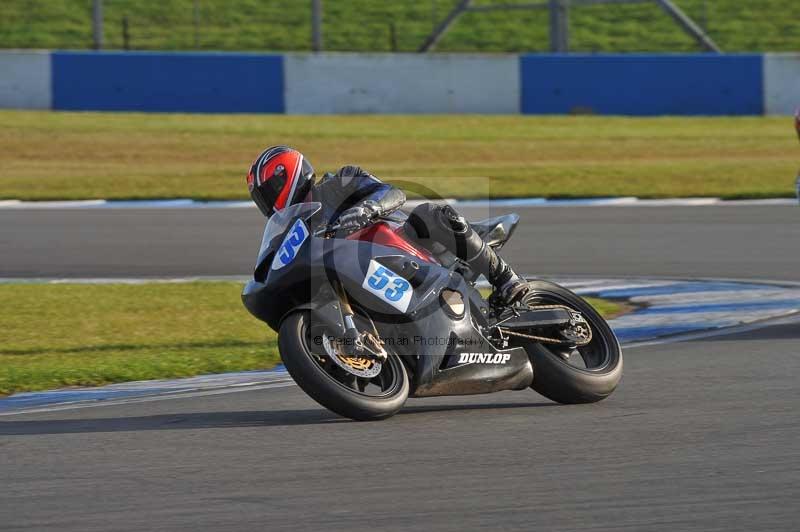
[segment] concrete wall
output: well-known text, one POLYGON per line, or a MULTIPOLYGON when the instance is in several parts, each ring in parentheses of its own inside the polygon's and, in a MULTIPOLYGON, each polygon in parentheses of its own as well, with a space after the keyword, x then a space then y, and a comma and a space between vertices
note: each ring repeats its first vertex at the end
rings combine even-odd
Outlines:
POLYGON ((521 56, 522 112, 529 114, 563 114, 576 112, 625 115, 757 115, 763 113, 763 72, 761 55, 673 54, 592 54, 545 55, 537 54, 521 56))
POLYGON ((764 66, 765 90, 765 113, 771 115, 787 115, 791 114, 800 107, 800 54, 766 54, 764 66))
POLYGON ((0 51, 0 108, 29 109, 49 109, 52 103, 51 88, 51 56, 50 52, 25 51, 0 51))
POLYGON ((511 114, 519 112, 519 69, 517 56, 448 54, 288 54, 286 58, 286 112, 292 114, 406 113, 474 113, 511 114))

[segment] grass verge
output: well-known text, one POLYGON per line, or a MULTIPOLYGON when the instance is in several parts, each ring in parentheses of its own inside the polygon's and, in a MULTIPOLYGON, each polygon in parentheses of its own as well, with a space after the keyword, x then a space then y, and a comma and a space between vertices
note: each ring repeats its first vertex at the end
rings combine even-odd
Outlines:
MULTIPOLYGON (((0 364, 0 395, 70 386, 92 386, 125 381, 181 377, 203 374, 270 368, 279 361, 276 336, 267 326, 250 316, 242 306, 239 298, 241 284, 231 282, 195 282, 174 284, 156 283, 137 285, 32 284, 0 285, 0 364)), ((592 299, 591 303, 604 313, 620 312, 618 303, 592 299)))
POLYGON ((47 389, 65 386, 90 386, 125 381, 189 376, 200 374, 271 367, 278 361, 275 336, 244 310, 239 299, 241 284, 228 282, 127 285, 30 284, 0 285, 0 298, 4 303, 0 312, 0 394, 47 389))
POLYGON ((583 298, 596 309, 601 315, 607 319, 613 319, 629 312, 631 308, 629 305, 616 301, 590 297, 583 298))
POLYGON ((496 116, 348 116, 206 115, 0 111, 0 199, 142 199, 188 197, 203 200, 248 198, 243 178, 252 160, 265 146, 285 142, 303 151, 316 166, 318 173, 356 162, 388 181, 399 180, 405 189, 422 191, 427 187, 443 197, 569 197, 636 196, 650 198, 704 196, 731 198, 791 197, 797 166, 797 147, 790 120, 778 117, 667 118, 496 116))

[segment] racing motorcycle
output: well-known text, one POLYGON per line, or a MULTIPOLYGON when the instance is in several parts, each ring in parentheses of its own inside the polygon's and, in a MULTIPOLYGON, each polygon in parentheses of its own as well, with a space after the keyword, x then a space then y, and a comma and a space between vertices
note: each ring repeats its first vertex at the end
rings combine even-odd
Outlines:
MULTIPOLYGON (((481 294, 476 273, 449 251, 434 255, 403 232, 404 214, 399 211, 347 236, 317 219, 322 205, 312 202, 294 205, 274 214, 266 224, 253 277, 245 286, 241 299, 250 313, 277 331, 280 356, 291 377, 309 396, 334 413, 356 420, 375 420, 390 417, 401 409, 407 398, 481 393, 532 388, 555 402, 573 404, 601 401, 613 392, 621 378, 623 365, 620 344, 607 323, 587 302, 562 286, 541 280, 530 281, 526 297, 512 305, 504 305, 481 294)), ((511 236, 519 221, 518 215, 510 214, 471 224, 490 246, 499 249, 511 236)))

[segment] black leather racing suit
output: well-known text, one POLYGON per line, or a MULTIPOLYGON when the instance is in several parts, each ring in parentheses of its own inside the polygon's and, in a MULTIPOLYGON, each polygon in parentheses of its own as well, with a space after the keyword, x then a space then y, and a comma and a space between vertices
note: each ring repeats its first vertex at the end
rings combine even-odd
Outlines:
MULTIPOLYGON (((458 214, 452 206, 433 203, 423 203, 412 210, 403 228, 407 235, 435 254, 447 250, 468 264, 473 270, 486 276, 488 281, 503 292, 513 292, 502 296, 516 297, 522 294, 519 289, 523 283, 508 265, 483 240, 464 217, 458 214)), ((322 203, 322 215, 328 223, 334 223, 347 210, 367 205, 376 217, 388 214, 401 207, 406 199, 403 191, 391 185, 384 183, 358 166, 345 166, 334 175, 326 175, 311 191, 312 200, 322 203)))
POLYGON ((335 175, 327 174, 311 189, 311 200, 322 204, 322 216, 328 224, 336 222, 344 211, 363 204, 366 202, 377 207, 377 215, 389 214, 402 206, 407 199, 403 191, 391 185, 382 182, 378 179, 357 166, 344 166, 335 175))

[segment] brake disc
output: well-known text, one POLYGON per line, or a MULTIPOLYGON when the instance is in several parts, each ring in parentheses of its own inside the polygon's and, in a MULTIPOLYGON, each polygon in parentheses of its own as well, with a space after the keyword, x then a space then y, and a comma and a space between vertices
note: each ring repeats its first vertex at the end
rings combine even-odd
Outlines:
POLYGON ((374 358, 349 356, 343 352, 342 345, 338 342, 331 342, 327 336, 323 335, 322 341, 322 345, 326 353, 335 364, 348 373, 361 378, 373 378, 379 374, 382 368, 382 363, 374 358))

